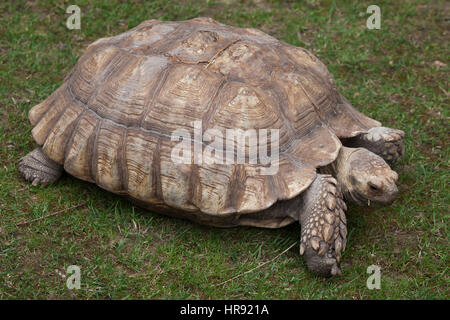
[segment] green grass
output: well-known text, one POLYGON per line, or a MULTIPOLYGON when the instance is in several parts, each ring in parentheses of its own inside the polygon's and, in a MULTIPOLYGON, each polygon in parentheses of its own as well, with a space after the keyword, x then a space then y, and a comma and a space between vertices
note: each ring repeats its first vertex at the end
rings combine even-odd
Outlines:
POLYGON ((362 299, 447 299, 449 295, 448 173, 449 169, 449 68, 436 62, 449 63, 449 5, 442 1, 377 1, 382 13, 381 30, 368 30, 366 9, 373 1, 311 1, 292 2, 255 0, 251 1, 130 1, 76 1, 82 10, 81 30, 68 30, 64 24, 68 16, 65 11, 72 1, 11 1, 0 3, 0 299, 23 298, 67 299, 106 298, 122 299, 137 298, 191 298, 362 299), (65 174, 55 185, 45 188, 32 187, 21 178, 17 169, 18 159, 35 148, 27 115, 30 108, 44 99, 60 85, 88 44, 99 38, 119 34, 147 19, 180 20, 207 15, 227 24, 258 28, 282 40, 311 50, 329 67, 341 91, 355 107, 388 126, 406 131, 406 157, 394 168, 399 174, 400 198, 392 206, 377 210, 348 206, 349 243, 343 257, 343 276, 329 279, 319 278, 308 272, 296 246, 272 262, 224 285, 213 286, 275 257, 299 238, 299 225, 276 230, 249 228, 215 229, 147 212, 135 207, 126 200, 65 174), (67 290, 64 276, 69 265, 81 266, 81 290, 67 290), (366 268, 372 264, 380 265, 382 274, 380 290, 368 290, 366 268), (85 202, 83 206, 20 227, 19 222, 37 218, 85 202))

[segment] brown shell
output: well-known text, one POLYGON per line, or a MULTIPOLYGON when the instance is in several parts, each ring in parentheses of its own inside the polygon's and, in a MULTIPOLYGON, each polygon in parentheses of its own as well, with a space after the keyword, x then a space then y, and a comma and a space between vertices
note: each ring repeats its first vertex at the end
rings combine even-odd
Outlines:
POLYGON ((198 18, 187 21, 175 22, 145 21, 135 28, 118 36, 98 40, 89 46, 61 87, 44 101, 31 109, 29 119, 34 126, 33 137, 51 159, 62 164, 67 172, 78 178, 95 183, 111 192, 127 195, 142 204, 158 211, 174 208, 189 215, 196 212, 201 219, 201 214, 226 215, 259 211, 269 207, 278 200, 292 199, 306 189, 316 177, 316 168, 331 163, 337 156, 341 143, 338 137, 351 137, 381 124, 355 110, 339 93, 326 67, 308 51, 282 42, 258 30, 237 28, 226 26, 208 18, 198 18), (176 164, 171 159, 171 151, 178 141, 171 141, 171 133, 180 128, 192 132, 192 121, 202 120, 204 132, 207 128, 280 129, 280 155, 278 172, 274 175, 260 175, 257 164, 220 165, 216 164, 176 164))

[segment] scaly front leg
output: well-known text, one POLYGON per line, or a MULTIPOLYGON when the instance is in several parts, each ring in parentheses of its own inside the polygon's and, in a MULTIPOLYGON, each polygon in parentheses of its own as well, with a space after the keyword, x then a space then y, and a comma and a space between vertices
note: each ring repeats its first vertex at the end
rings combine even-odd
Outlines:
POLYGON ((305 256, 308 268, 314 273, 324 276, 341 274, 339 266, 342 251, 345 250, 347 233, 345 211, 346 207, 336 180, 332 176, 328 175, 318 174, 315 180, 305 193, 302 210, 299 218, 301 226, 301 237, 300 254, 305 256))
POLYGON ((391 165, 400 159, 404 153, 404 132, 400 130, 384 127, 377 127, 371 129, 366 133, 353 138, 343 139, 344 145, 348 147, 363 147, 382 157, 385 161, 391 165))

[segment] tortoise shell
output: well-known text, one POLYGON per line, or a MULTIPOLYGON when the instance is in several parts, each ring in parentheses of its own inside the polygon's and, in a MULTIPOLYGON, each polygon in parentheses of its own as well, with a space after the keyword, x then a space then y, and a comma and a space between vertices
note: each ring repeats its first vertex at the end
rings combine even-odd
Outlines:
POLYGON ((316 177, 316 168, 327 165, 335 160, 341 146, 340 138, 352 137, 382 124, 356 111, 338 91, 328 70, 314 55, 304 49, 284 43, 258 30, 226 26, 208 18, 197 18, 187 21, 175 22, 147 21, 120 35, 98 40, 90 45, 60 87, 44 101, 30 110, 29 118, 34 127, 31 133, 48 157, 63 165, 65 170, 73 176, 91 182, 114 193, 126 195, 147 207, 159 211, 172 208, 177 212, 193 217, 241 214, 259 211, 270 207, 278 200, 293 199, 308 187, 316 177), (223 130, 228 128, 249 129, 279 129, 279 155, 277 173, 265 176, 258 169, 262 164, 243 163, 228 165, 212 163, 175 163, 171 158, 171 152, 178 142, 170 138, 174 130, 185 129, 192 133, 194 121, 202 121, 202 132, 212 128, 223 130))

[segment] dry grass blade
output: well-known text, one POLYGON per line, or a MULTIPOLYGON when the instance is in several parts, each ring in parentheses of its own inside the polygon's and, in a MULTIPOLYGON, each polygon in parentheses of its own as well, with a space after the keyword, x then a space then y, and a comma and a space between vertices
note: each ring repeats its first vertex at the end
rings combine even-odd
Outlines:
POLYGON ((61 210, 57 211, 41 217, 34 219, 17 223, 17 226, 24 226, 32 223, 38 221, 45 219, 49 217, 54 216, 67 211, 83 206, 87 203, 84 202, 82 203, 77 205, 61 210))
POLYGON ((295 242, 282 252, 276 256, 272 259, 263 263, 262 263, 256 267, 249 270, 243 273, 237 275, 223 282, 216 284, 212 285, 215 286, 217 286, 225 284, 244 275, 249 273, 271 262, 275 260, 288 251, 298 243, 298 241, 295 242))

